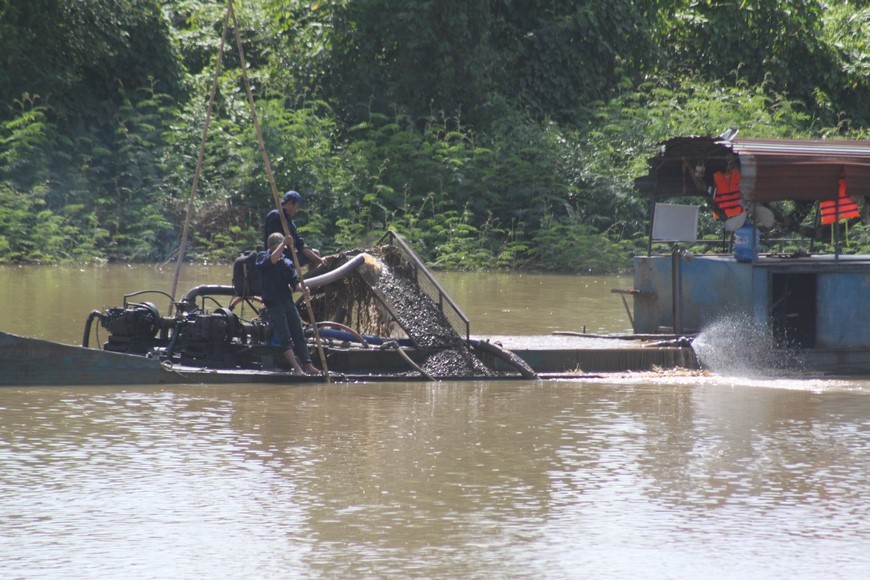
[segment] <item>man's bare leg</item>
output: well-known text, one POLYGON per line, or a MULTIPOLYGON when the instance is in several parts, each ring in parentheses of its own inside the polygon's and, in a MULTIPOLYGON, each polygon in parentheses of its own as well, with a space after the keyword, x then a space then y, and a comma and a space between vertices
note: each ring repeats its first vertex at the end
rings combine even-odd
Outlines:
POLYGON ((283 353, 285 357, 290 364, 293 370, 292 374, 295 376, 301 376, 306 374, 303 370, 298 363, 297 359, 292 349, 288 349, 283 353))

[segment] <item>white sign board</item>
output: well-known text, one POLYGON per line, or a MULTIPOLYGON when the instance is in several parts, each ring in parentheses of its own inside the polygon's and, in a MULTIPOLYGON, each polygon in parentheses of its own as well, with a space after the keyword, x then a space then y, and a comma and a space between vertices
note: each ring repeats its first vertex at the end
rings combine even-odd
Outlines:
POLYGON ((653 240, 676 241, 697 241, 697 232, 699 207, 690 205, 656 203, 654 211, 652 235, 653 240))

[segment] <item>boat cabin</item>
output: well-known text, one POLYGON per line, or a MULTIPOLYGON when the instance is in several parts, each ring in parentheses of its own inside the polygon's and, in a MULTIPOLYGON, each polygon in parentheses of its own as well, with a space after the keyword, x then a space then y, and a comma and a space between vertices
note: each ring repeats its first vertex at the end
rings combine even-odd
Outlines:
POLYGON ((647 255, 635 257, 633 297, 633 324, 636 334, 697 334, 724 317, 742 315, 770 330, 777 345, 810 353, 808 364, 816 368, 842 371, 870 369, 870 255, 856 253, 848 239, 869 222, 866 199, 870 194, 870 142, 739 139, 731 131, 718 137, 677 137, 661 143, 659 154, 649 160, 649 173, 635 181, 637 188, 650 199, 650 231, 647 255))

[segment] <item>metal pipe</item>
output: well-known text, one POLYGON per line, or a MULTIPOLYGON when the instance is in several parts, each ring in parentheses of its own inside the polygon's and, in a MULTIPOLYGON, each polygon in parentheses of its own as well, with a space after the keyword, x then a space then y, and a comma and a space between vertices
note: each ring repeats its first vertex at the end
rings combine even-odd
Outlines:
POLYGON ((682 322, 681 318, 682 302, 682 249, 676 247, 672 253, 672 297, 673 319, 673 332, 676 336, 682 334, 682 322))
POLYGON ((207 295, 228 296, 236 296, 235 288, 231 285, 201 285, 195 287, 190 290, 182 297, 181 302, 195 302, 195 299, 199 296, 207 295))

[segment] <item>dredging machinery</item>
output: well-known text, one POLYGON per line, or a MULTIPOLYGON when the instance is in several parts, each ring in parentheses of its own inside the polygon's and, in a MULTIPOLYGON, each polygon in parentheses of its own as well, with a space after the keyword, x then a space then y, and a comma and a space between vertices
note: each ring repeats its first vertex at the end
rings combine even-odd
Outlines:
MULTIPOLYGON (((537 374, 521 358, 495 344, 470 338, 470 322, 403 238, 391 230, 371 250, 358 250, 327 257, 324 264, 304 278, 310 291, 315 323, 305 323, 306 334, 314 363, 326 368, 334 380, 367 380, 535 378, 537 374)), ((272 324, 259 298, 259 279, 254 267, 255 252, 248 252, 234 263, 232 285, 202 285, 192 288, 177 302, 161 291, 144 290, 125 295, 121 306, 91 312, 85 323, 82 346, 90 349, 92 336, 103 330, 109 334, 98 348, 108 352, 142 357, 159 362, 164 370, 188 377, 206 377, 210 383, 222 380, 323 380, 319 377, 293 377, 284 358, 272 342, 272 324), (170 314, 162 315, 154 300, 161 295, 170 298, 170 314)))

